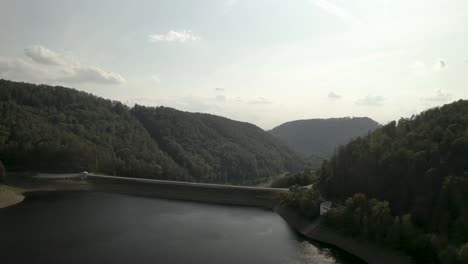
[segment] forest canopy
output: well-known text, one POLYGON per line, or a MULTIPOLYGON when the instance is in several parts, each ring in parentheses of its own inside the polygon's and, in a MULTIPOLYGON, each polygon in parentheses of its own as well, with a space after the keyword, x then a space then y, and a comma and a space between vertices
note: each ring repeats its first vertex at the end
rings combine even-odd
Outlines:
MULTIPOLYGON (((424 234, 425 239, 418 240, 417 245, 427 244, 426 249, 432 248, 437 252, 432 260, 424 263, 452 263, 449 258, 452 246, 458 247, 468 242, 468 100, 459 101, 425 111, 408 119, 403 118, 396 122, 392 122, 363 137, 358 138, 338 149, 331 159, 323 163, 319 173, 320 177, 318 186, 322 195, 328 199, 342 202, 358 193, 363 194, 357 197, 369 197, 388 202, 387 207, 391 206, 392 214, 398 216, 409 215, 417 230, 424 234)), ((351 217, 355 212, 352 206, 332 211, 331 219, 336 218, 335 222, 351 217)), ((360 226, 361 231, 369 226, 360 226)), ((367 219, 370 224, 376 224, 367 219)))
POLYGON ((108 100, 83 92, 63 87, 31 84, 4 80, 0 81, 0 157, 8 171, 57 172, 76 172, 85 170, 123 176, 191 181, 229 183, 254 182, 260 178, 274 176, 284 172, 301 168, 302 163, 293 152, 272 136, 254 125, 235 121, 213 115, 189 113, 163 107, 158 108, 138 106, 131 108, 119 102, 108 100))

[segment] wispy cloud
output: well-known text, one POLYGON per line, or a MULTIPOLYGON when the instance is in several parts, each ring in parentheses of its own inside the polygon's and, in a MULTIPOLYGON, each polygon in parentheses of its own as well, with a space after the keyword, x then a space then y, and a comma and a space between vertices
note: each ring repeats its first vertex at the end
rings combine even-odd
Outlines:
POLYGON ((22 81, 34 81, 45 77, 48 73, 43 69, 46 67, 39 67, 29 61, 19 58, 10 58, 0 57, 0 78, 22 81))
POLYGON ((385 99, 385 98, 381 96, 369 95, 368 95, 363 98, 356 100, 355 104, 361 106, 378 106, 382 105, 382 104, 385 99))
POLYGON ((448 66, 448 64, 446 60, 441 58, 440 58, 436 59, 436 60, 433 65, 433 70, 437 72, 440 71, 445 70, 448 66))
POLYGON ((149 40, 149 42, 153 43, 164 42, 176 42, 185 43, 185 42, 201 40, 201 36, 195 35, 191 30, 175 31, 172 30, 168 32, 163 34, 152 34, 148 36, 149 40))
POLYGON ((257 105, 262 105, 271 104, 273 103, 269 100, 263 97, 258 97, 258 98, 248 101, 248 104, 257 105))
POLYGON ((151 78, 154 82, 159 84, 161 82, 160 78, 158 74, 155 74, 151 75, 151 78))
POLYGON ((58 81, 62 81, 68 83, 85 83, 108 84, 121 84, 125 82, 125 80, 120 74, 112 72, 105 71, 98 67, 82 65, 77 66, 73 66, 61 72, 65 72, 64 76, 56 78, 58 81))
POLYGON ((447 60, 440 58, 436 58, 433 63, 431 68, 431 64, 423 62, 424 61, 419 60, 413 61, 410 65, 410 69, 414 74, 419 75, 424 75, 433 72, 439 72, 447 69, 448 68, 448 64, 447 60))
POLYGON ((422 101, 430 103, 442 103, 450 101, 452 97, 452 95, 443 91, 439 89, 440 90, 435 91, 435 92, 433 95, 426 97, 421 98, 422 101))
POLYGON ((32 46, 24 49, 24 52, 26 56, 27 56, 37 63, 49 65, 59 65, 66 64, 66 60, 64 59, 62 55, 42 46, 36 45, 32 46))
POLYGON ((222 95, 218 95, 215 97, 217 101, 221 102, 225 102, 227 100, 226 96, 222 95))
POLYGON ((51 50, 40 45, 37 45, 24 49, 24 54, 33 61, 25 60, 21 58, 0 58, 1 77, 27 81, 36 81, 41 82, 48 81, 64 83, 86 83, 109 84, 122 84, 126 80, 119 74, 114 72, 106 71, 96 66, 83 64, 60 53, 51 50))
POLYGON ((428 68, 426 64, 424 62, 417 60, 412 62, 409 67, 412 72, 417 75, 423 75, 427 73, 428 68))
POLYGON ((348 24, 357 25, 361 25, 362 23, 361 19, 354 15, 350 12, 344 8, 334 3, 330 0, 310 0, 311 3, 320 8, 326 12, 338 18, 344 22, 348 24))
POLYGON ((328 94, 328 98, 334 100, 341 99, 342 97, 342 96, 333 92, 329 92, 328 94))

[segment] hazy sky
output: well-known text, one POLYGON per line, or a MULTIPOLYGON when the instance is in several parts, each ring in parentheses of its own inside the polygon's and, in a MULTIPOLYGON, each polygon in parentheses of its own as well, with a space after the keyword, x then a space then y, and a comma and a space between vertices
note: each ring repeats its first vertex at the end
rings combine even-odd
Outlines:
POLYGON ((268 129, 283 122, 296 119, 350 116, 368 116, 382 123, 419 112, 429 107, 468 97, 468 0, 307 0, 275 1, 234 0, 100 1, 67 0, 47 1, 0 0, 0 78, 72 87, 107 98, 119 100, 129 104, 163 105, 189 111, 214 113, 234 119, 251 122, 268 129))

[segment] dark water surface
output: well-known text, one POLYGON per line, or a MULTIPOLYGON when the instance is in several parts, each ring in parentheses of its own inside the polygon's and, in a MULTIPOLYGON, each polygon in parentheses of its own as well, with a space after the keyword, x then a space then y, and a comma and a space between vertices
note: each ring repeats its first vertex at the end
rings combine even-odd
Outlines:
POLYGON ((37 197, 31 197, 21 204, 0 210, 0 263, 175 263, 331 263, 353 263, 334 250, 319 248, 304 240, 291 230, 283 219, 273 212, 256 208, 224 206, 165 200, 95 192, 62 192, 58 193, 47 193, 37 197))

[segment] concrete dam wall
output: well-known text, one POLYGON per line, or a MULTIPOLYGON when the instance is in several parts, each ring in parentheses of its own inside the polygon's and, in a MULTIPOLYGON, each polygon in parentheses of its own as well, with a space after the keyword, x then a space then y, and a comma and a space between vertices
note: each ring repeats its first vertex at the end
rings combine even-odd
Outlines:
POLYGON ((89 174, 86 179, 91 190, 116 192, 120 193, 161 198, 221 204, 232 205, 253 206, 271 209, 277 204, 280 194, 289 190, 285 189, 279 189, 241 186, 184 182, 144 179, 120 177, 109 176, 89 174))
POLYGON ((89 173, 59 174, 44 174, 22 173, 20 174, 9 174, 7 178, 8 183, 28 189, 55 190, 84 190, 110 192, 151 197, 220 204, 262 207, 272 209, 279 201, 280 194, 288 191, 288 189, 255 187, 231 185, 197 183, 136 178, 120 177, 89 173))

